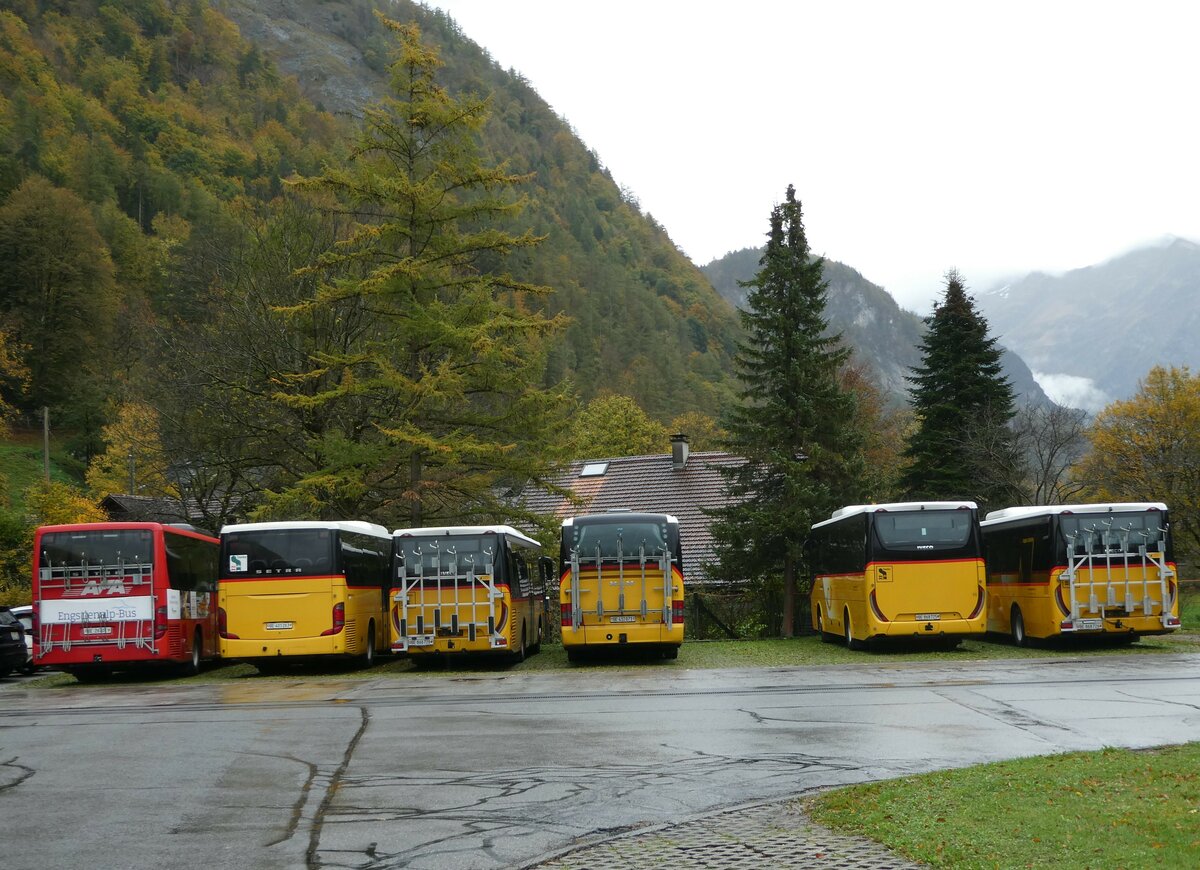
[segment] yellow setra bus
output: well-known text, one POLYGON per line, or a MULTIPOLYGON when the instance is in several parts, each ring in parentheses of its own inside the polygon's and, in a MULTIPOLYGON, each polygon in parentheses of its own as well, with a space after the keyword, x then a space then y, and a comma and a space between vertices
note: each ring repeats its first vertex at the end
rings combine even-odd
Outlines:
POLYGON ((218 621, 222 657, 247 661, 264 670, 308 658, 335 656, 356 658, 362 666, 371 666, 378 652, 387 652, 389 641, 385 604, 389 585, 392 537, 384 527, 359 521, 296 521, 226 525, 221 532, 221 570, 219 582, 218 621))
POLYGON ((665 514, 614 511, 568 518, 562 523, 560 555, 561 639, 570 662, 578 661, 584 652, 625 646, 658 650, 664 658, 676 658, 684 636, 684 574, 678 518, 665 514))
POLYGON ((988 630, 1009 635, 1017 645, 1026 645, 1030 640, 1067 636, 1107 636, 1131 641, 1140 636, 1169 633, 1180 628, 1177 576, 1165 503, 1096 503, 1092 504, 1012 507, 989 513, 981 524, 987 552, 988 630))
POLYGON ((548 578, 554 577, 553 560, 538 555, 541 544, 507 524, 485 526, 399 529, 394 532, 394 575, 390 611, 394 653, 407 653, 421 665, 443 656, 470 653, 496 653, 520 662, 529 653, 538 652, 548 628, 546 590, 548 578))
POLYGON ((975 502, 914 502, 848 506, 834 512, 830 519, 813 525, 805 552, 812 583, 810 603, 812 626, 826 641, 841 637, 850 649, 861 649, 876 639, 927 639, 950 649, 966 638, 986 633, 985 567, 975 502))

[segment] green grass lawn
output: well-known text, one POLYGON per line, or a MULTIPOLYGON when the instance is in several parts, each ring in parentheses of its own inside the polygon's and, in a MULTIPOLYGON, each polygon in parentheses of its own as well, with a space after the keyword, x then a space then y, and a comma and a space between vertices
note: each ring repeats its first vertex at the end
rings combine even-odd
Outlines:
POLYGON ((867 835, 913 859, 938 867, 969 868, 1200 868, 1200 743, 1160 749, 1136 751, 1110 749, 1094 753, 1075 753, 997 763, 839 789, 804 802, 816 821, 840 831, 867 835))

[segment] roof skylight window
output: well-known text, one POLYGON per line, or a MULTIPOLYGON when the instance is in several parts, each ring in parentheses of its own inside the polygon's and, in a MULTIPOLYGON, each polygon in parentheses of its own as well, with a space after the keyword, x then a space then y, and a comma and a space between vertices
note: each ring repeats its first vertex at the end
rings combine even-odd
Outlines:
POLYGON ((589 462, 584 464, 579 476, 584 477, 601 476, 605 474, 609 465, 609 461, 600 461, 598 462, 589 462))

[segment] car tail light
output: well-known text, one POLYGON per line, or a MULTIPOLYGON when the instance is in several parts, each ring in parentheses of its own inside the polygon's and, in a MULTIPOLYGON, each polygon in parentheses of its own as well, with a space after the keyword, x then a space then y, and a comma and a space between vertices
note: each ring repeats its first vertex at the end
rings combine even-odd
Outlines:
POLYGON ((161 605, 155 609, 154 630, 154 639, 158 640, 164 637, 167 632, 168 625, 166 605, 161 605))
POLYGON ((682 625, 684 622, 684 602, 681 600, 672 600, 672 625, 682 625))
POLYGON ((332 612, 332 617, 333 623, 332 628, 326 630, 322 632, 322 636, 336 635, 344 630, 345 622, 345 604, 340 602, 334 605, 332 612))

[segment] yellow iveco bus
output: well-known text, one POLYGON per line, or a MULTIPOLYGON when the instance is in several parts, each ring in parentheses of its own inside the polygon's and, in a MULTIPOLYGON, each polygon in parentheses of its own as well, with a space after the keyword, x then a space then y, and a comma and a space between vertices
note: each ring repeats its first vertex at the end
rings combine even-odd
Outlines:
POLYGON ((551 558, 538 556, 541 544, 508 525, 484 526, 400 529, 395 531, 394 581, 391 595, 392 651, 411 655, 415 663, 427 663, 439 656, 476 652, 500 653, 519 662, 530 652, 539 652, 547 627, 546 581, 555 574, 551 558))
POLYGON ((987 550, 988 630, 1009 635, 1017 645, 1026 645, 1029 640, 1066 636, 1107 636, 1131 641, 1140 636, 1169 633, 1180 628, 1177 576, 1165 503, 1102 503, 1094 504, 1012 507, 989 513, 981 525, 987 550))
POLYGON ((560 589, 562 641, 570 662, 578 661, 585 651, 624 646, 658 649, 664 658, 676 659, 684 634, 684 580, 679 521, 667 514, 614 511, 568 518, 562 523, 560 555, 560 589))
POLYGON ((376 653, 388 650, 386 603, 390 574, 391 536, 383 526, 357 521, 296 521, 226 525, 221 532, 221 570, 219 582, 218 619, 221 656, 250 662, 263 671, 304 658, 328 656, 354 657, 364 666, 372 665, 376 653))
POLYGON ((960 502, 916 502, 848 506, 834 512, 830 519, 813 525, 806 547, 806 557, 812 579, 811 614, 813 628, 827 641, 840 636, 851 649, 862 649, 873 639, 930 639, 946 649, 956 647, 964 637, 981 636, 986 632, 985 568, 975 502, 960 502))

